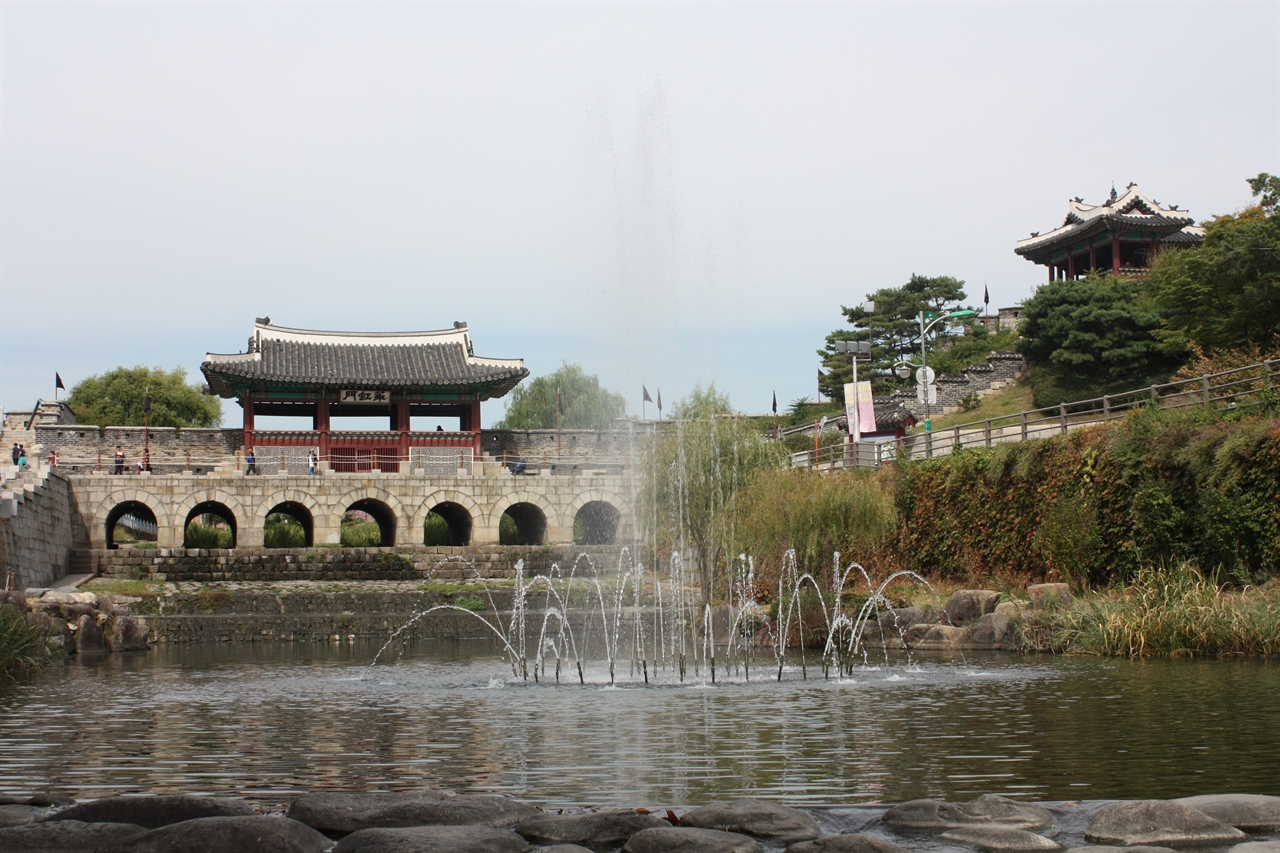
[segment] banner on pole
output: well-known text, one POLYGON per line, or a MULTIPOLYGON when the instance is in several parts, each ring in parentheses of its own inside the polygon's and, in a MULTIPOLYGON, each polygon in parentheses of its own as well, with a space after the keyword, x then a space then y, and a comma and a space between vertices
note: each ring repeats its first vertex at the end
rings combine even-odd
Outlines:
POLYGON ((860 431, 864 434, 873 433, 877 431, 872 393, 872 385, 870 381, 859 381, 857 389, 857 399, 859 414, 859 421, 860 431))
POLYGON ((845 383, 843 387, 846 407, 847 426, 851 434, 857 418, 857 393, 854 383, 845 383))

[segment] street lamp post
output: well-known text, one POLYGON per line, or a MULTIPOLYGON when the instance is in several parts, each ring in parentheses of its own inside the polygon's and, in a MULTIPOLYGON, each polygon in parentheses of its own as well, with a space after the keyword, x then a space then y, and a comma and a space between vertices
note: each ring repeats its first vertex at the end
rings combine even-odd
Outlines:
POLYGON ((932 431, 931 414, 928 390, 928 373, 926 349, 926 338, 927 332, 939 323, 948 320, 978 315, 975 310, 959 310, 940 315, 934 312, 922 310, 919 316, 921 331, 921 369, 918 375, 921 383, 924 387, 924 401, 926 410, 925 427, 926 434, 932 431), (930 320, 927 325, 925 320, 930 320))
POLYGON ((840 340, 834 342, 834 347, 837 352, 847 353, 851 356, 852 368, 852 384, 854 391, 853 406, 848 406, 850 401, 846 400, 849 433, 851 441, 861 441, 861 434, 860 415, 857 396, 858 379, 857 372, 857 364, 860 359, 869 360, 871 352, 871 345, 869 341, 852 341, 840 340))

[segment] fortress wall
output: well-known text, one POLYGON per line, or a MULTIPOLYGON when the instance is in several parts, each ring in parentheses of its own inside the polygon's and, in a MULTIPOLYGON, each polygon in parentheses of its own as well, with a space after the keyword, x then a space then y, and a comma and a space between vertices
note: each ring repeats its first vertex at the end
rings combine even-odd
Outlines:
POLYGON ((111 470, 116 446, 123 447, 128 465, 136 464, 149 444, 153 470, 185 468, 189 456, 192 467, 211 467, 233 456, 241 448, 243 432, 239 429, 203 428, 187 428, 179 431, 171 427, 154 427, 149 430, 149 443, 144 427, 107 427, 103 429, 90 425, 63 425, 36 428, 36 441, 44 454, 52 449, 58 452, 61 467, 68 468, 96 467, 100 457, 103 470, 111 470))
POLYGON ((72 517, 74 513, 68 480, 59 473, 48 473, 42 478, 25 482, 18 480, 7 483, 0 501, 0 528, 3 538, 3 552, 0 556, 13 579, 13 589, 47 586, 65 575, 72 546, 72 517))
MULTIPOLYGON (((561 458, 616 457, 629 459, 641 435, 652 433, 653 423, 630 423, 622 428, 599 431, 591 430, 562 430, 560 434, 559 453, 561 458)), ((557 432, 553 430, 484 430, 482 434, 481 443, 482 451, 499 460, 506 454, 509 460, 536 462, 545 459, 553 461, 557 458, 557 432)))

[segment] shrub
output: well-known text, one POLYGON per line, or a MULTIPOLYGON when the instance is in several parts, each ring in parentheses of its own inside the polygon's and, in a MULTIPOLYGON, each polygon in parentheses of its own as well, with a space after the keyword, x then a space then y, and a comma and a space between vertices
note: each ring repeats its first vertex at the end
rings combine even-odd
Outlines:
POLYGON ((197 522, 192 522, 186 526, 184 538, 184 547, 188 548, 209 549, 225 549, 233 547, 234 532, 228 528, 202 524, 197 522))
POLYGON ((460 596, 452 601, 452 605, 474 612, 481 612, 488 609, 488 605, 480 596, 471 595, 469 596, 460 596))
POLYGON ((432 512, 427 515, 424 524, 424 545, 431 546, 447 546, 451 544, 450 533, 447 521, 439 514, 432 512))

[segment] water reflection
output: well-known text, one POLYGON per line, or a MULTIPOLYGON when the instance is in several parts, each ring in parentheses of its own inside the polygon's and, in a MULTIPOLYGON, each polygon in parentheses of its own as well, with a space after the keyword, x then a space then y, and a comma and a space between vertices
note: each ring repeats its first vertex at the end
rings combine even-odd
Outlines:
POLYGON ((991 792, 1049 800, 1182 796, 1214 790, 1280 794, 1274 756, 1280 753, 1280 667, 1265 661, 1165 661, 1033 660, 994 655, 857 670, 852 678, 782 682, 603 686, 608 673, 594 673, 597 684, 553 686, 514 682, 498 647, 480 640, 415 645, 396 664, 369 669, 370 645, 174 646, 143 654, 85 658, 0 690, 0 792, 17 794, 55 787, 83 797, 125 792, 232 792, 269 802, 284 802, 300 791, 327 789, 394 789, 435 786, 509 793, 544 805, 667 805, 747 795, 794 803, 895 801, 924 796, 963 798, 991 792))

